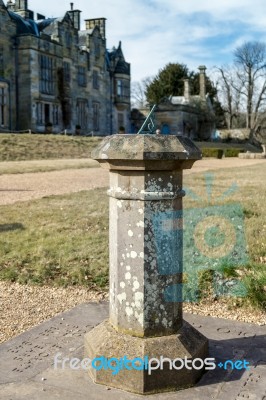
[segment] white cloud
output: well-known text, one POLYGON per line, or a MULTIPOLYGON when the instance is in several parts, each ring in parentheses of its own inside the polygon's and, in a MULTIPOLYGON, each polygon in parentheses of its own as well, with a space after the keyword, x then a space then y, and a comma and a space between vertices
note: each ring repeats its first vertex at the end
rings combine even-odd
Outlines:
MULTIPOLYGON (((228 62, 235 47, 247 40, 255 40, 266 41, 266 25, 265 0, 224 0, 220 1, 200 0, 102 0, 91 2, 84 0, 76 0, 73 8, 81 9, 81 19, 103 17, 107 18, 107 45, 109 49, 121 40, 124 53, 127 61, 131 63, 133 80, 139 80, 144 77, 154 75, 169 62, 182 62, 187 64, 190 69, 194 69, 201 64, 205 64, 210 67, 214 65, 222 65, 224 61, 228 62)), ((48 17, 62 16, 70 7, 68 2, 57 2, 50 0, 29 0, 29 7, 34 11, 42 13, 48 17)))

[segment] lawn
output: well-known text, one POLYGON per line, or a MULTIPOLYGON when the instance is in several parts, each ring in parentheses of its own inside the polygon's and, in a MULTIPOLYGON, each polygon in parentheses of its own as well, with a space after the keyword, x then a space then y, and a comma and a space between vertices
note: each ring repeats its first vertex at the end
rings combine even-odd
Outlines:
POLYGON ((89 158, 92 150, 102 139, 97 137, 90 138, 86 137, 45 134, 0 134, 0 161, 15 161, 34 160, 57 159, 89 158))
POLYGON ((106 287, 108 279, 107 267, 108 263, 107 247, 108 239, 108 204, 105 194, 106 190, 97 190, 77 193, 65 196, 53 196, 39 200, 9 205, 1 206, 0 233, 0 278, 22 283, 55 285, 64 286, 82 284, 91 287, 106 287))
MULTIPOLYGON (((71 136, 47 134, 0 134, 0 161, 14 161, 37 160, 68 159, 74 159, 89 158, 92 150, 103 139, 99 137, 93 137, 71 136)), ((236 144, 226 143, 204 142, 197 142, 197 144, 205 156, 216 157, 218 149, 223 149, 226 156, 237 156, 239 151, 262 151, 249 144, 236 144)))
MULTIPOLYGON (((0 229, 0 278, 22 283, 56 285, 62 286, 81 285, 97 288, 107 288, 108 284, 108 199, 105 188, 68 195, 51 197, 33 201, 1 206, 0 229)), ((226 169, 217 171, 213 174, 193 174, 185 176, 184 185, 188 191, 184 201, 185 210, 218 207, 239 207, 243 213, 243 223, 230 222, 236 230, 241 230, 248 246, 239 247, 239 261, 237 266, 225 261, 218 272, 211 268, 200 272, 199 290, 201 296, 209 296, 214 277, 222 273, 228 280, 237 279, 244 283, 247 290, 246 298, 239 300, 239 306, 248 302, 257 307, 263 308, 266 304, 266 273, 265 269, 266 257, 266 210, 265 165, 260 164, 246 168, 226 169), (241 253, 247 252, 247 260, 241 253)), ((232 234, 232 238, 226 238, 231 242, 235 241, 234 232, 229 231, 228 235, 232 234)), ((219 217, 230 218, 220 212, 219 217)))
MULTIPOLYGON (((235 279, 242 282, 246 290, 243 294, 245 298, 239 300, 239 304, 244 303, 248 300, 253 306, 266 309, 266 187, 265 183, 266 163, 245 168, 236 168, 232 170, 219 170, 212 173, 186 175, 184 185, 187 189, 187 195, 184 200, 184 209, 195 209, 194 214, 199 214, 201 209, 206 209, 206 215, 211 212, 213 206, 219 218, 227 223, 224 231, 226 235, 225 239, 228 247, 239 239, 239 244, 235 248, 235 259, 221 258, 220 262, 217 267, 204 271, 199 272, 201 276, 200 285, 206 292, 206 296, 212 291, 216 280, 223 279, 228 280, 229 285, 235 279)), ((194 264, 190 252, 190 264, 194 264)), ((214 240, 215 231, 209 241, 214 240)), ((200 249, 202 244, 198 243, 200 249)))

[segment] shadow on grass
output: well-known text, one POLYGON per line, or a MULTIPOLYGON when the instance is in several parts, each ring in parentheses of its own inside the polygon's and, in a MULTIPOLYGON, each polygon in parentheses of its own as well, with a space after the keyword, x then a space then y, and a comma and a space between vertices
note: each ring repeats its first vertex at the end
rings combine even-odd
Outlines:
POLYGON ((20 223, 13 223, 11 224, 4 224, 0 225, 0 233, 3 232, 13 231, 18 230, 23 230, 25 229, 23 225, 20 223))

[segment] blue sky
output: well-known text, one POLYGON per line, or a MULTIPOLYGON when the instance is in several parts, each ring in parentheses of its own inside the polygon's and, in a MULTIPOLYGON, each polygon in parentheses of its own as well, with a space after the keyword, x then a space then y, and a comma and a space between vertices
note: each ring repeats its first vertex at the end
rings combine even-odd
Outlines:
MULTIPOLYGON (((146 77, 154 75, 169 62, 185 63, 192 70, 196 70, 199 65, 206 64, 210 74, 212 67, 230 63, 233 57, 231 52, 245 41, 257 40, 266 42, 266 0, 134 0, 73 0, 74 8, 82 11, 81 19, 103 17, 107 18, 107 47, 111 48, 121 40, 124 53, 127 61, 131 63, 132 81, 138 81, 146 77)), ((70 8, 70 2, 66 1, 42 0, 28 0, 29 8, 34 11, 42 13, 49 17, 60 17, 70 8)))

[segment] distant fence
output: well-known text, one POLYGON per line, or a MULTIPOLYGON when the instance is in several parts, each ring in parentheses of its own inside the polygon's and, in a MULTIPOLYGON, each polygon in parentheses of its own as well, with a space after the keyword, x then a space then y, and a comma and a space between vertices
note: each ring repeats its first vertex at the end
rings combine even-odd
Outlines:
POLYGON ((29 130, 22 130, 18 131, 14 130, 10 130, 2 128, 0 128, 0 134, 3 133, 19 134, 28 133, 36 133, 31 131, 33 130, 27 129, 29 130))
POLYGON ((17 131, 15 130, 10 130, 2 128, 0 128, 0 134, 4 134, 8 133, 13 134, 44 134, 63 135, 73 136, 92 137, 100 137, 103 135, 99 135, 95 134, 96 133, 92 131, 88 133, 81 133, 71 132, 65 129, 65 130, 58 132, 47 132, 45 131, 41 132, 37 132, 33 131, 30 129, 17 131))

